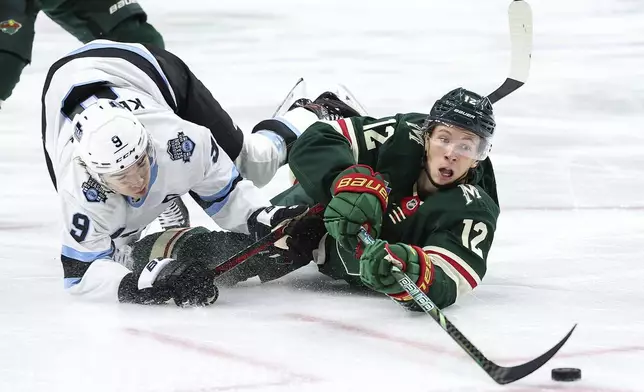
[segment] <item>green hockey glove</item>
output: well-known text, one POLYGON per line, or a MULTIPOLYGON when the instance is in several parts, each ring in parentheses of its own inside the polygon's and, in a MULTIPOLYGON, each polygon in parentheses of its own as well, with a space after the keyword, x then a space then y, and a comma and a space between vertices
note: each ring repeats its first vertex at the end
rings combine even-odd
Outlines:
POLYGON ((373 237, 377 239, 380 234, 383 214, 387 207, 388 193, 384 180, 379 173, 375 173, 369 166, 354 165, 341 172, 335 180, 331 190, 333 197, 326 207, 324 214, 324 222, 329 235, 336 239, 342 247, 352 251, 356 249, 359 242, 356 236, 361 227, 365 226, 373 237))
POLYGON ((363 283, 373 289, 389 296, 399 301, 407 301, 412 300, 391 273, 392 266, 396 265, 410 277, 423 292, 427 293, 433 281, 434 270, 433 265, 428 255, 420 247, 399 243, 390 245, 386 241, 378 239, 372 244, 367 246, 360 259, 360 276, 363 283))

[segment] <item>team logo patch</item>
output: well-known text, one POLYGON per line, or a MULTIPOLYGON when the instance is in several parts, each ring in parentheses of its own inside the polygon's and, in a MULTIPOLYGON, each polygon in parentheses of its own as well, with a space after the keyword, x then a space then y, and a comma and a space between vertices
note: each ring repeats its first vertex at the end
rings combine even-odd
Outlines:
POLYGON ((417 207, 421 204, 420 199, 416 196, 412 196, 414 197, 407 197, 402 199, 401 202, 403 212, 405 216, 409 216, 414 214, 417 207))
POLYGON ((82 190, 88 202, 106 202, 107 198, 105 189, 93 178, 89 178, 87 181, 82 184, 82 190))
POLYGON ((182 160, 185 162, 189 162, 195 147, 195 143, 187 136, 183 132, 179 132, 177 138, 168 141, 168 146, 167 151, 170 156, 172 160, 182 160))
POLYGON ((12 19, 11 19, 0 22, 0 31, 7 34, 12 35, 16 33, 22 26, 22 24, 12 19))

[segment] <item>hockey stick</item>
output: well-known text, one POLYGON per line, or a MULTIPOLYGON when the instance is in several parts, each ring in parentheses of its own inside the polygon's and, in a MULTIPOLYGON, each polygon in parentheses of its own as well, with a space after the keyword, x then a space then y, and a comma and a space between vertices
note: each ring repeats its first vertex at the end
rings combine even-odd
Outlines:
POLYGON ((284 99, 276 109, 271 117, 272 118, 276 118, 277 114, 281 112, 284 106, 293 96, 295 89, 305 80, 301 77, 300 77, 288 93, 284 99))
POLYGON ((510 31, 511 49, 511 63, 509 76, 500 87, 487 96, 491 103, 493 104, 516 90, 524 84, 528 77, 530 66, 532 47, 532 32, 533 28, 532 19, 532 13, 530 5, 525 0, 515 0, 509 5, 508 14, 510 31))
MULTIPOLYGON (((520 365, 509 367, 503 367, 496 364, 489 360, 448 320, 438 308, 399 267, 399 262, 392 257, 388 256, 385 258, 392 263, 392 274, 404 290, 411 296, 414 301, 423 311, 434 319, 449 335, 452 339, 456 341, 467 354, 496 382, 500 384, 507 384, 518 380, 525 377, 538 369, 554 356, 569 338, 576 327, 576 324, 559 343, 545 353, 533 360, 520 365)), ((363 228, 358 234, 358 238, 366 246, 376 241, 363 228)))
MULTIPOLYGON (((249 246, 245 248, 227 260, 213 268, 214 276, 216 278, 229 271, 239 266, 247 260, 271 247, 276 242, 284 236, 284 231, 291 219, 276 228, 270 233, 249 246)), ((304 216, 308 216, 315 215, 321 212, 324 208, 321 203, 309 208, 309 209, 304 216)))

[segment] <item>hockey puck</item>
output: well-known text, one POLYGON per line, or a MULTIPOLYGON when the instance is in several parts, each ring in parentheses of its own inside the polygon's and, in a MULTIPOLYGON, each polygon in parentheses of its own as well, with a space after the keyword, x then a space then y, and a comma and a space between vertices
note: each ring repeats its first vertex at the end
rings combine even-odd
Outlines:
POLYGON ((567 382, 572 381, 576 381, 581 379, 581 370, 578 368, 556 368, 551 370, 551 375, 552 379, 556 381, 565 381, 567 382))

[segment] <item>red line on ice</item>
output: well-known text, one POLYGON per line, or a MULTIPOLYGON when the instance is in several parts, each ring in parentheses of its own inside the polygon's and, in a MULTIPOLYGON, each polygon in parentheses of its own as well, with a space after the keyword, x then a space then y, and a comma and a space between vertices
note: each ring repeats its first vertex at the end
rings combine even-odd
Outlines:
POLYGON ((232 386, 211 387, 203 389, 195 389, 190 391, 221 391, 239 389, 263 388, 275 385, 282 385, 304 383, 312 383, 322 381, 319 377, 307 374, 292 371, 282 365, 262 360, 221 349, 216 347, 161 333, 143 330, 136 328, 124 328, 125 332, 133 336, 149 338, 160 343, 191 350, 208 355, 236 361, 244 364, 266 369, 287 375, 287 379, 276 382, 270 382, 259 384, 244 384, 232 386))
POLYGON ((318 323, 333 328, 355 333, 366 337, 378 339, 401 344, 425 351, 438 352, 457 357, 464 357, 466 354, 458 352, 450 351, 440 346, 395 336, 385 333, 356 325, 349 324, 341 321, 329 319, 311 315, 296 313, 288 313, 284 315, 289 318, 301 321, 318 323))
MULTIPOLYGON (((464 352, 451 350, 438 345, 400 337, 346 322, 307 314, 295 313, 286 313, 285 317, 293 319, 308 322, 312 322, 324 325, 328 327, 355 333, 362 336, 400 344, 424 351, 435 353, 437 352, 459 358, 465 358, 468 356, 464 352)), ((628 353, 644 351, 644 346, 628 346, 620 347, 572 352, 561 352, 556 354, 554 358, 567 358, 595 356, 618 353, 628 353)), ((496 363, 502 362, 507 363, 526 361, 534 359, 534 357, 514 357, 510 358, 489 358, 496 363)), ((446 335, 446 341, 451 340, 446 335)), ((500 364, 503 366, 509 366, 506 364, 500 364)))

